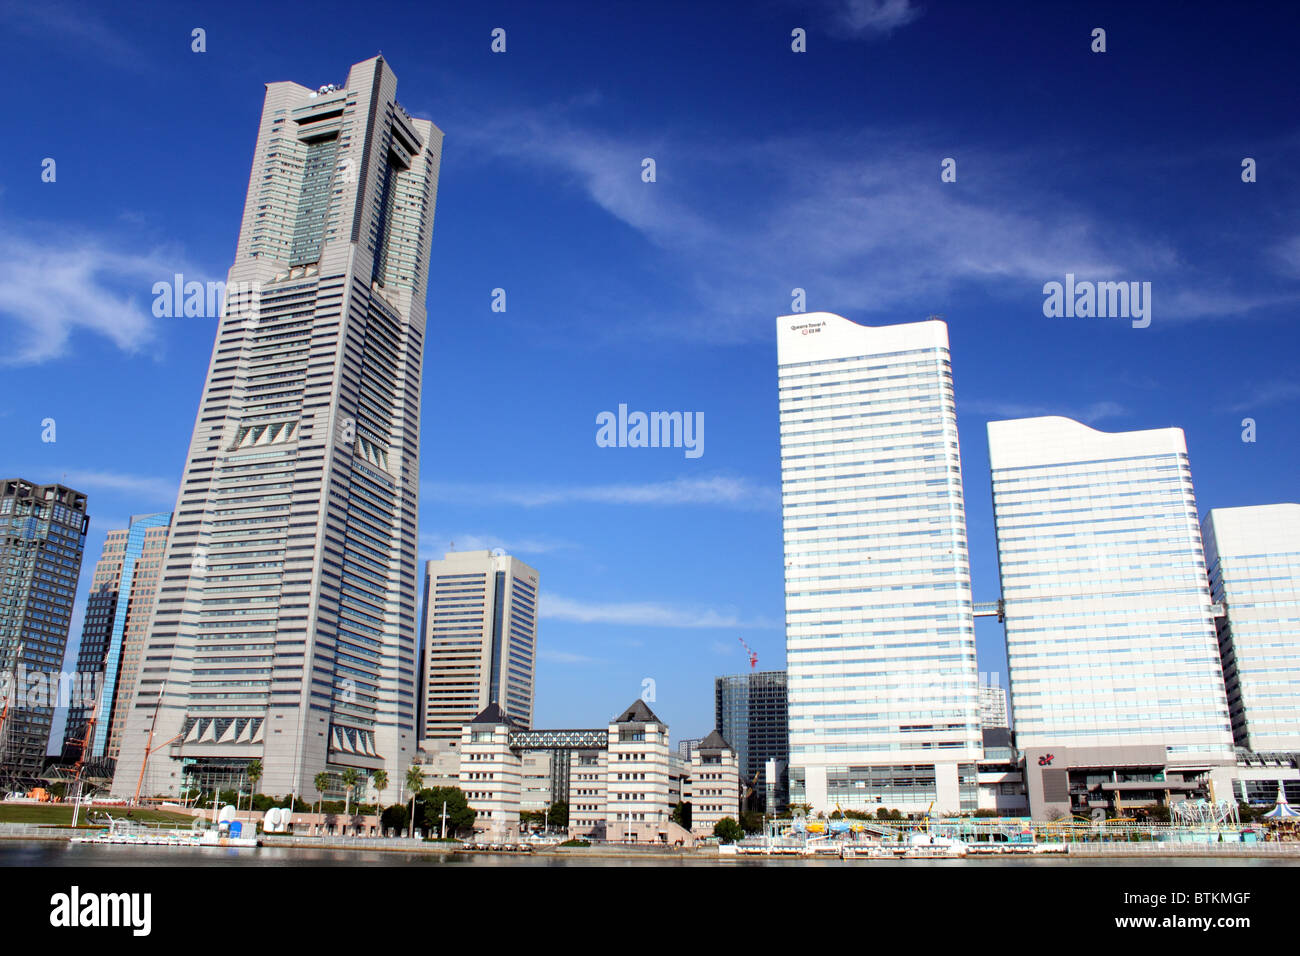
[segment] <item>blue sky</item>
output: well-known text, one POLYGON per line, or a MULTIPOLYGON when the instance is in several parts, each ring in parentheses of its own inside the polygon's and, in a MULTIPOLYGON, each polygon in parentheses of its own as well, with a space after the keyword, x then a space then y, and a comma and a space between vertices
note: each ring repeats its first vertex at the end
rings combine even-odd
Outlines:
MULTIPOLYGON (((233 256, 265 82, 342 83, 349 65, 382 51, 397 73, 402 105, 446 132, 434 235, 423 402, 421 559, 465 548, 503 546, 540 569, 544 604, 536 711, 539 726, 599 726, 656 681, 656 709, 680 738, 712 729, 712 677, 744 670, 743 637, 764 669, 784 666, 774 317, 791 311, 791 289, 807 289, 807 307, 878 325, 944 315, 950 326, 976 600, 998 595, 984 422, 1036 414, 1065 414, 1107 431, 1177 425, 1186 429, 1200 508, 1297 500, 1300 386, 1295 363, 1300 282, 1297 13, 1267 6, 1157 7, 883 2, 757 3, 747 10, 699 4, 480 4, 472 11, 368 3, 359 22, 352 4, 20 5, 0 1, 10 113, 0 160, 0 423, 6 474, 67 483, 89 493, 92 521, 73 637, 104 532, 136 513, 171 509, 215 332, 214 319, 154 319, 151 286, 174 275, 221 280, 233 256), (1152 282, 1152 323, 1043 316, 1043 286, 1065 276, 1152 282), (618 408, 704 412, 705 453, 596 446, 596 415, 618 408), (957 160, 957 182, 939 182, 944 157, 957 160), (207 52, 191 53, 192 28, 206 29, 207 52), (506 53, 489 51, 494 27, 506 29, 506 53), (1242 158, 1257 160, 1257 182, 1242 183, 1242 158), (1094 27, 1106 29, 1107 52, 1090 52, 1094 27), (807 53, 791 52, 792 29, 807 31, 807 53), (492 289, 506 289, 507 312, 491 311, 492 289), (57 441, 41 442, 43 418, 56 419, 57 441), (1241 441, 1244 417, 1256 419, 1257 442, 1241 441), (41 182, 44 158, 56 159, 57 181, 41 182), (657 182, 641 181, 643 158, 655 159, 657 182)), ((980 669, 1005 672, 1000 627, 979 622, 980 669)))

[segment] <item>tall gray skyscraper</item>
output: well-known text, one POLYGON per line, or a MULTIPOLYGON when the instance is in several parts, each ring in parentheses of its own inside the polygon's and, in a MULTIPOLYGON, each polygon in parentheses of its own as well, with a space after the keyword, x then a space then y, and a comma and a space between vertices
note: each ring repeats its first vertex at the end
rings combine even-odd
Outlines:
POLYGON ((430 245, 442 134, 430 121, 412 118, 395 100, 396 78, 382 56, 353 65, 344 83, 312 89, 288 82, 268 83, 234 264, 177 501, 160 588, 113 786, 118 795, 174 793, 186 786, 238 785, 250 760, 261 760, 265 793, 310 793, 318 771, 387 769, 392 795, 415 750, 417 505, 421 374, 430 245))
POLYGON ((44 767, 54 711, 60 690, 58 676, 62 667, 88 523, 85 495, 60 485, 39 485, 19 479, 0 481, 0 771, 24 778, 40 773, 44 767))
POLYGON ((538 572, 512 556, 480 550, 448 553, 443 559, 428 561, 426 570, 421 742, 459 742, 462 728, 494 702, 512 722, 521 727, 532 727, 537 644, 538 572))

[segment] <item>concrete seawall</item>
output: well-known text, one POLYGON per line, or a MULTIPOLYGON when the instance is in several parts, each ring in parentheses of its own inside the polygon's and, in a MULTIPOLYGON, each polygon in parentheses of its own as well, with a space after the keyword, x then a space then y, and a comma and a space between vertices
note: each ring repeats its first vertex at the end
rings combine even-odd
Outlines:
POLYGON ((1268 857, 1290 857, 1300 862, 1300 843, 1278 843, 1274 842, 1250 844, 1234 843, 1182 843, 1152 842, 1140 843, 1115 842, 1111 843, 1077 843, 1069 845, 1068 855, 1079 857, 1198 857, 1245 858, 1268 857))

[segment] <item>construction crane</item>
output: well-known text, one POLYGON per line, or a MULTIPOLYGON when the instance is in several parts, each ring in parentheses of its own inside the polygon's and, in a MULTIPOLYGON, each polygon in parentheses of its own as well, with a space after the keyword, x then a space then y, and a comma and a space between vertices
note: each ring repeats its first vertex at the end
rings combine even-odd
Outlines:
POLYGON ((80 743, 81 747, 79 755, 73 767, 72 772, 74 791, 74 812, 72 820, 72 828, 77 828, 83 790, 83 775, 85 771, 86 755, 91 742, 97 721, 99 698, 97 697, 94 703, 92 712, 87 722, 84 735, 80 743))
POLYGON ((748 780, 742 775, 740 779, 741 791, 741 803, 742 807, 748 806, 749 799, 755 794, 758 780, 762 771, 756 771, 752 780, 748 780))
POLYGON ((5 675, 3 682, 5 690, 5 696, 2 709, 0 709, 0 772, 4 772, 5 782, 5 791, 9 790, 9 774, 7 769, 9 754, 8 739, 6 735, 10 705, 10 699, 11 675, 5 675))
POLYGON ((154 751, 170 744, 184 735, 184 731, 156 746, 153 743, 159 709, 166 691, 166 682, 164 681, 156 702, 155 708, 143 757, 141 768, 134 795, 131 802, 131 806, 139 806, 140 794, 148 761, 154 751))
POLYGON ((750 664, 751 670, 756 669, 757 659, 757 655, 744 640, 743 637, 737 638, 744 648, 750 664))

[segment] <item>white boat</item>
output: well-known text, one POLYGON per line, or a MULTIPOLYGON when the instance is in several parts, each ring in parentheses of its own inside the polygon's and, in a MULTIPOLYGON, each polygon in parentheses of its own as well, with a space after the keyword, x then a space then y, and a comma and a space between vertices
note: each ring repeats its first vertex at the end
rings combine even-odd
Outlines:
POLYGON ((911 835, 901 855, 905 859, 958 858, 966 857, 968 850, 967 846, 963 841, 926 832, 918 832, 911 835))
POLYGON ((93 835, 73 837, 70 842, 88 844, 250 848, 260 847, 260 841, 256 837, 232 836, 227 826, 201 826, 187 830, 174 829, 166 830, 144 828, 131 821, 110 817, 107 829, 93 835))

